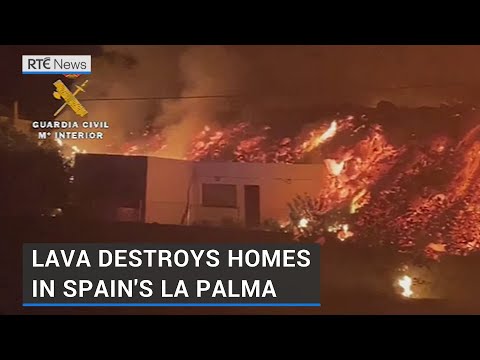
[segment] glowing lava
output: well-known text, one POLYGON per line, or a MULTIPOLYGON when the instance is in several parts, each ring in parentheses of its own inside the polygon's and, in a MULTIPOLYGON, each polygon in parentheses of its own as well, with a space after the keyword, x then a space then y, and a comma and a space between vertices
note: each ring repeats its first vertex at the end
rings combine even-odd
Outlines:
POLYGON ((321 144, 334 137, 337 131, 338 127, 337 121, 332 121, 330 125, 327 130, 323 131, 321 130, 317 130, 310 132, 310 138, 301 145, 301 146, 305 152, 310 152, 315 149, 321 144))
MULTIPOLYGON (((295 205, 289 223, 281 228, 293 229, 294 237, 337 238, 341 241, 350 238, 356 242, 372 245, 389 245, 403 252, 422 253, 436 260, 445 254, 464 255, 480 250, 480 177, 480 126, 477 122, 452 132, 448 128, 436 130, 435 135, 427 129, 421 134, 410 133, 399 141, 400 129, 387 133, 384 128, 366 115, 306 124, 298 132, 286 134, 263 124, 243 122, 222 126, 208 122, 182 154, 185 159, 195 161, 221 161, 294 164, 299 163, 324 164, 326 176, 320 192, 288 203, 295 205)), ((167 135, 160 129, 148 131, 109 153, 162 156, 168 148, 167 135)), ((82 152, 80 148, 59 142, 62 154, 71 159, 75 153, 82 152)), ((304 188, 298 188, 298 194, 303 193, 304 188)), ((449 122, 453 128, 457 120, 449 122)))
POLYGON ((324 144, 350 125, 352 118, 332 121, 327 127, 325 123, 315 126, 293 138, 288 137, 276 138, 272 135, 270 126, 256 126, 243 122, 218 129, 207 125, 194 139, 190 150, 187 154, 186 158, 193 161, 212 160, 269 163, 294 163, 303 159, 307 154, 317 150, 324 144))

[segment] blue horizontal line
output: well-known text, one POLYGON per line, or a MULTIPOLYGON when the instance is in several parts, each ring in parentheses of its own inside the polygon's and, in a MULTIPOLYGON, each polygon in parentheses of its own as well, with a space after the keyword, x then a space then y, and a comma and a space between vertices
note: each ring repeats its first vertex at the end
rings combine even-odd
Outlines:
POLYGON ((67 72, 60 72, 56 71, 52 72, 38 71, 22 71, 22 74, 48 74, 67 75, 71 74, 73 75, 80 74, 78 75, 87 74, 91 74, 91 71, 87 72, 83 71, 67 72))
POLYGON ((23 307, 319 307, 321 303, 23 303, 23 307))

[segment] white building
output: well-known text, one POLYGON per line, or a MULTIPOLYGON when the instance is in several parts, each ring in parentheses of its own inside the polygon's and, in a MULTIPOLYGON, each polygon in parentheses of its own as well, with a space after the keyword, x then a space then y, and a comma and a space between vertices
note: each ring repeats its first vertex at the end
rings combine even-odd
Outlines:
POLYGON ((219 223, 227 220, 253 228, 268 219, 284 220, 288 218, 289 210, 287 204, 297 195, 307 194, 314 195, 318 194, 324 184, 326 170, 324 164, 270 164, 227 162, 197 162, 151 157, 129 157, 110 155, 88 155, 80 155, 75 162, 79 170, 75 176, 78 187, 83 188, 81 197, 97 204, 103 203, 102 208, 115 207, 118 221, 119 213, 135 213, 132 219, 149 223, 178 224, 219 223), (101 199, 90 197, 89 187, 97 186, 105 181, 100 193, 101 199), (110 158, 117 164, 113 167, 109 166, 105 158, 110 158), (115 189, 115 182, 124 182, 121 188, 115 189), (123 197, 128 200, 123 201, 118 197, 123 197), (84 180, 88 178, 91 184, 84 180))

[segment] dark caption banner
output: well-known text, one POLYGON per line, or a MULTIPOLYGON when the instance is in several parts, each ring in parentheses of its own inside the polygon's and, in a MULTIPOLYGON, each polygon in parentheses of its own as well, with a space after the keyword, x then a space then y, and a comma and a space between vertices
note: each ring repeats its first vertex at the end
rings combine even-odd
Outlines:
POLYGON ((318 244, 266 245, 242 245, 218 244, 212 245, 132 244, 25 244, 23 248, 23 306, 320 306, 320 248, 318 244))

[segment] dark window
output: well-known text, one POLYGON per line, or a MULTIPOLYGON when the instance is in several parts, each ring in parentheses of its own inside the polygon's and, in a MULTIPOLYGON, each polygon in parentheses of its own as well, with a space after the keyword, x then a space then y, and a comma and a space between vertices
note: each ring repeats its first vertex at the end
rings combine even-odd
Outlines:
POLYGON ((202 184, 202 206, 209 207, 218 207, 237 208, 237 200, 236 185, 226 184, 202 184))

